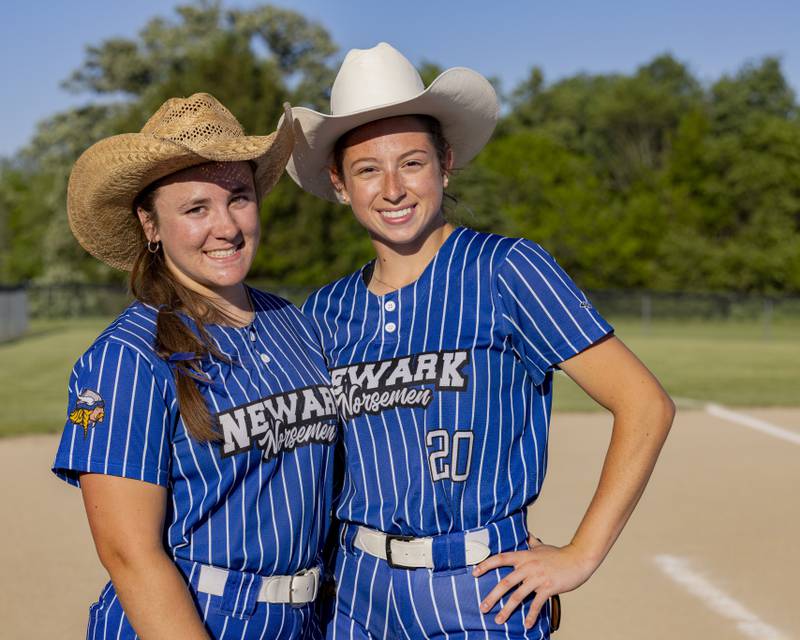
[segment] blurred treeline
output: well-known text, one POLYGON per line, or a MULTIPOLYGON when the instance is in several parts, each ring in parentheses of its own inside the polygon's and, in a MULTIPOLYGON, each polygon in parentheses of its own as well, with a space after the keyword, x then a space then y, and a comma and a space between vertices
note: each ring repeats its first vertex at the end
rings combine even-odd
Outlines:
MULTIPOLYGON (((774 294, 800 292, 800 108, 775 58, 745 64, 735 75, 702 84, 682 62, 663 54, 630 74, 578 75, 549 84, 535 66, 526 81, 503 95, 504 115, 492 141, 476 160, 450 182, 459 203, 449 214, 457 221, 479 229, 532 238, 551 251, 584 288, 642 288, 666 291, 735 291, 774 294)), ((135 40, 112 39, 88 48, 83 65, 64 81, 67 88, 87 97, 85 106, 57 114, 40 124, 28 146, 0 166, 0 282, 112 282, 124 278, 83 253, 69 232, 65 211, 66 183, 73 160, 94 141, 115 133, 136 131, 166 98, 201 91, 213 93, 239 118, 248 133, 263 134, 275 128, 283 100, 328 112, 328 91, 342 55, 324 27, 294 12, 267 5, 248 10, 228 10, 212 1, 178 7, 175 18, 152 18, 135 40)), ((371 257, 371 246, 346 209, 303 194, 286 175, 263 204, 264 239, 251 274, 262 281, 305 286, 321 284, 355 269, 371 257)), ((427 84, 442 70, 433 62, 420 69, 427 84)))

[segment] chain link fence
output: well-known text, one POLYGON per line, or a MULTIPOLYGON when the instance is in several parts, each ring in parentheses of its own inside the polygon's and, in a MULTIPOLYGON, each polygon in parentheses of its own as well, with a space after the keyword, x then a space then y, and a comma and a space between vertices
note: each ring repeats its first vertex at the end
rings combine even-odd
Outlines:
POLYGON ((775 297, 728 293, 703 293, 595 290, 587 294, 594 304, 603 314, 613 316, 639 317, 644 321, 655 319, 723 319, 748 321, 765 317, 800 318, 800 297, 775 297))
POLYGON ((33 285, 27 287, 28 304, 31 318, 60 318, 102 316, 114 317, 133 299, 124 285, 102 284, 70 283, 71 284, 33 285))

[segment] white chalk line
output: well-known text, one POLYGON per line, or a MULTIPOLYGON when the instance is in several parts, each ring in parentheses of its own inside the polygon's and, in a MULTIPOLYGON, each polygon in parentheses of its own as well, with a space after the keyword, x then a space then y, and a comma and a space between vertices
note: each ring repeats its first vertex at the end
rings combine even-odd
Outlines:
POLYGON ((734 423, 739 424, 794 444, 800 445, 800 434, 792 431, 772 424, 766 421, 741 413, 734 411, 713 403, 709 403, 705 405, 705 411, 711 415, 734 423))
POLYGON ((686 397, 671 395, 672 400, 675 402, 679 409, 702 410, 705 406, 705 402, 695 399, 686 397))
POLYGON ((734 621, 738 630, 745 636, 759 640, 787 640, 787 636, 783 635, 779 630, 763 621, 755 614, 738 601, 713 584, 706 578, 690 568, 688 559, 677 556, 663 554, 655 556, 654 561, 660 570, 675 582, 682 586, 691 594, 702 600, 707 607, 724 618, 734 621))

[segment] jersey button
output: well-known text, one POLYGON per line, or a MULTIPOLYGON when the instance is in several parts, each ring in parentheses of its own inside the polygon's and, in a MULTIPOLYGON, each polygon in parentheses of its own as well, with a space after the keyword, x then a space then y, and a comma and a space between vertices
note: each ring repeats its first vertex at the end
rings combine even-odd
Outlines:
POLYGON ((249 338, 251 342, 255 342, 256 340, 256 336, 255 331, 251 329, 249 332, 249 338))
POLYGON ((396 324, 392 322, 388 322, 390 323, 386 323, 385 328, 386 332, 391 333, 393 333, 396 329, 396 324))
POLYGON ((264 353, 260 354, 260 358, 264 364, 269 364, 271 361, 271 359, 267 354, 264 353))
POLYGON ((389 300, 387 301, 386 301, 384 306, 385 310, 389 312, 393 312, 396 308, 396 304, 393 300, 389 300))

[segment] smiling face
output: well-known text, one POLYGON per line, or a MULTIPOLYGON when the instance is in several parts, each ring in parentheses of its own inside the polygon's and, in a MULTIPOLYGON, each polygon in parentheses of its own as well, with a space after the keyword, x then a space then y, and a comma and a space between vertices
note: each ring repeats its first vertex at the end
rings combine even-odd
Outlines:
POLYGON ((351 206, 355 216, 376 243, 383 244, 400 253, 407 253, 422 245, 430 233, 445 223, 442 211, 443 190, 447 181, 447 173, 453 161, 450 151, 440 154, 435 147, 429 129, 421 119, 414 116, 404 116, 375 121, 364 125, 348 133, 342 142, 341 175, 335 170, 330 171, 333 184, 351 206), (439 158, 443 155, 445 167, 439 158))
POLYGON ((236 302, 244 293, 243 281, 252 263, 260 234, 259 214, 252 168, 247 162, 224 162, 199 165, 171 174, 159 182, 152 201, 154 212, 136 210, 149 241, 161 242, 167 267, 184 286, 207 296, 224 298, 236 302))

